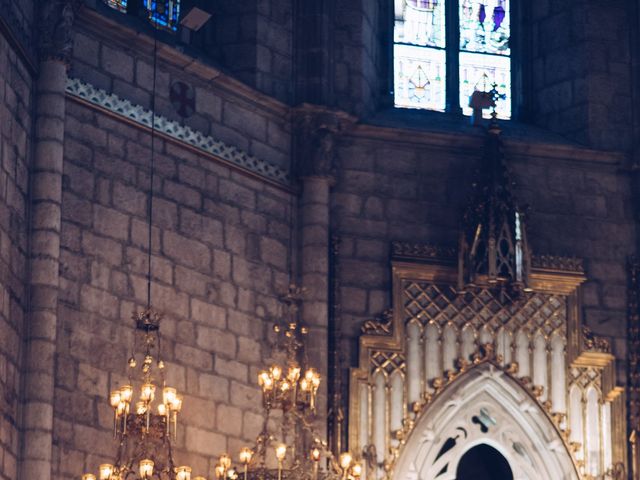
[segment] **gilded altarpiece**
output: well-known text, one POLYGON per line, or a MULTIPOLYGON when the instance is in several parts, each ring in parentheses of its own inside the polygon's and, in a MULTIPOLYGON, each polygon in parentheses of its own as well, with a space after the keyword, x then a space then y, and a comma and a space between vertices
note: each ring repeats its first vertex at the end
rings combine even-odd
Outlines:
POLYGON ((483 442, 497 448, 509 461, 515 478, 599 479, 624 477, 626 425, 623 389, 616 384, 614 359, 608 341, 593 334, 581 323, 580 286, 586 279, 580 260, 551 257, 534 257, 529 293, 478 287, 456 290, 455 252, 418 245, 394 244, 393 274, 393 308, 378 318, 365 323, 360 341, 359 367, 352 370, 350 383, 349 448, 365 457, 367 480, 399 478, 406 480, 444 480, 456 478, 456 463, 465 451, 483 442))

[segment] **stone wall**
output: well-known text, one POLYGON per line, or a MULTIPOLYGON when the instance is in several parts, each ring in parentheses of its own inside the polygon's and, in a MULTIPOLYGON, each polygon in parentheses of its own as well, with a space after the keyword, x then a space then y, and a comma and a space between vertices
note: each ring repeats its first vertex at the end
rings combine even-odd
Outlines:
MULTIPOLYGON (((284 105, 278 101, 250 89, 215 68, 198 62, 196 66, 186 67, 193 59, 159 43, 159 59, 156 80, 156 110, 158 114, 186 125, 202 133, 223 141, 261 159, 288 169, 290 145, 289 126, 284 105), (170 86, 177 81, 183 81, 195 90, 195 114, 185 119, 180 118, 169 100, 170 86), (163 50, 168 52, 163 59, 163 50)), ((151 93, 153 85, 153 54, 154 43, 152 38, 134 33, 118 24, 101 18, 89 10, 80 16, 80 28, 74 39, 74 58, 69 75, 149 109, 151 105, 151 93), (100 22, 89 29, 89 21, 100 22), (141 42, 135 49, 132 45, 135 41, 141 42)))
POLYGON ((531 4, 531 42, 532 98, 533 118, 536 123, 585 144, 598 148, 628 150, 632 144, 629 126, 631 119, 631 65, 629 32, 637 27, 633 13, 632 2, 616 1, 608 3, 604 15, 602 3, 597 1, 569 2, 544 1, 531 4))
MULTIPOLYGON (((152 304, 166 315, 161 328, 169 383, 186 394, 175 456, 199 473, 211 475, 217 455, 226 451, 237 452, 241 445, 252 441, 261 427, 261 403, 256 374, 271 353, 266 341, 267 322, 279 313, 278 295, 287 290, 290 195, 165 141, 156 139, 152 274, 152 304)), ((112 412, 107 401, 108 392, 122 383, 132 339, 132 311, 146 303, 147 240, 146 197, 149 185, 150 135, 69 100, 67 107, 62 215, 61 269, 54 439, 54 478, 76 478, 85 470, 95 468, 115 453, 112 435, 112 412)))
POLYGON ((0 276, 0 478, 8 480, 17 478, 17 469, 19 446, 19 430, 22 340, 24 332, 23 323, 27 301, 26 294, 26 259, 28 240, 28 211, 29 159, 31 154, 32 114, 33 103, 32 92, 32 77, 21 57, 15 52, 4 37, 0 37, 0 276))

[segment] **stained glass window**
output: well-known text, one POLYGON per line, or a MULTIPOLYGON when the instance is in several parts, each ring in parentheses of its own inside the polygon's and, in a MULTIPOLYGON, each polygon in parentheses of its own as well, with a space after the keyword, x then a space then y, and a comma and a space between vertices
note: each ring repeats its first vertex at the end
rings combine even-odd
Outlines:
MULTIPOLYGON (((394 0, 394 101, 396 107, 415 108, 443 111, 447 108, 447 91, 450 99, 459 97, 461 110, 466 115, 470 115, 469 98, 475 90, 489 91, 495 86, 501 97, 495 105, 498 118, 509 119, 511 115, 510 0, 394 0), (459 25, 446 25, 445 2, 458 2, 448 6, 459 12, 459 25), (458 49, 455 45, 447 45, 445 36, 446 28, 459 28, 460 44, 458 49), (452 68, 459 71, 460 85, 446 85, 446 68, 452 68), (457 56, 447 56, 446 49, 456 49, 457 56), (447 65, 447 57, 452 64, 447 65)), ((485 110, 484 115, 489 116, 491 111, 485 110)))
POLYGON ((445 37, 445 23, 444 0, 395 0, 394 51, 394 79, 395 105, 399 107, 414 108, 422 108, 441 111, 445 111, 446 97, 445 70, 446 66, 445 37))
POLYGON ((104 0, 106 4, 110 7, 123 13, 127 13, 127 0, 104 0))
POLYGON ((509 42, 510 36, 510 29, 509 0, 460 0, 460 50, 481 53, 489 53, 508 56, 510 52, 509 42))
POLYGON ((167 30, 172 32, 176 32, 179 19, 180 7, 180 0, 144 0, 144 4, 147 9, 150 21, 158 28, 167 30))
MULTIPOLYGON (((475 90, 489 92, 495 83, 498 93, 505 96, 496 101, 496 112, 499 119, 509 119, 511 115, 511 80, 510 61, 509 57, 466 52, 460 52, 459 58, 460 68, 460 104, 465 115, 471 115, 472 111, 469 106, 469 98, 475 90)), ((487 118, 491 112, 485 109, 484 114, 487 118)))

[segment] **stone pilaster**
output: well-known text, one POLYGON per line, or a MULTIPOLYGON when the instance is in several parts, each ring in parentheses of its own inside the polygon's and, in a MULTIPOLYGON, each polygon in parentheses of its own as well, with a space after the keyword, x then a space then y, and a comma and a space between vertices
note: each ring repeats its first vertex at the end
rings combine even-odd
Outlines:
POLYGON ((345 118, 342 114, 326 110, 310 105, 303 105, 296 113, 299 126, 296 151, 302 187, 300 206, 300 271, 301 283, 306 293, 301 312, 302 322, 310 328, 309 357, 326 380, 321 388, 318 409, 318 418, 325 418, 327 409, 328 351, 330 233, 330 210, 331 202, 330 191, 334 181, 334 172, 335 138, 343 126, 345 118))
POLYGON ((40 61, 36 93, 36 115, 33 162, 31 169, 31 229, 29 267, 30 310, 25 331, 26 356, 24 362, 24 400, 22 426, 23 438, 20 478, 46 480, 51 478, 52 462, 55 356, 56 345, 59 269, 64 132, 65 126, 65 96, 66 70, 71 50, 71 29, 76 2, 42 2, 40 25, 40 61))

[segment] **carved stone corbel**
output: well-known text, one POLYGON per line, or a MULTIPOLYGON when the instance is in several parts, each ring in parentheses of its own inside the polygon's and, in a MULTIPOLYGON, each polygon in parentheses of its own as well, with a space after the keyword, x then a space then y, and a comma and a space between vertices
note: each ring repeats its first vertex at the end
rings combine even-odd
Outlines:
POLYGON ((300 177, 324 177, 333 180, 335 173, 335 149, 336 137, 345 130, 347 126, 354 121, 352 117, 345 113, 310 104, 303 104, 294 111, 294 120, 296 139, 296 149, 298 161, 298 166, 297 170, 300 177))
POLYGON ((38 46, 40 61, 48 60, 57 60, 69 65, 71 58, 73 47, 73 25, 77 11, 83 5, 83 0, 44 0, 40 2, 39 12, 38 46))

